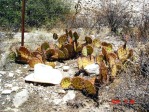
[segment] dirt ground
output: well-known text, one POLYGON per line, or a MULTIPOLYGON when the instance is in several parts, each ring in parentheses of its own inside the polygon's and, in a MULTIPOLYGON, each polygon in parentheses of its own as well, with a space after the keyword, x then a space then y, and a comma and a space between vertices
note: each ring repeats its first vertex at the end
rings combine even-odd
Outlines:
MULTIPOLYGON (((5 58, 5 64, 1 67, 0 74, 0 94, 1 92, 0 99, 0 112, 57 112, 55 111, 62 112, 145 112, 149 111, 149 75, 146 73, 144 76, 141 72, 141 68, 137 65, 140 60, 134 61, 135 62, 128 61, 126 65, 121 69, 113 82, 106 85, 103 85, 97 89, 99 89, 97 96, 88 96, 87 94, 83 94, 81 91, 73 90, 64 90, 58 85, 52 85, 33 83, 29 82, 25 82, 24 78, 34 71, 30 71, 30 67, 27 65, 18 64, 13 61, 8 60, 5 58), (24 90, 27 90, 26 99, 18 108, 14 104, 14 99, 17 93, 18 93, 24 90), (75 94, 75 98, 64 103, 62 102, 57 102, 58 100, 63 98, 70 91, 75 94), (125 104, 124 101, 126 100, 133 100, 136 102, 133 104, 125 104), (117 99, 122 102, 119 104, 112 104, 111 100, 115 100, 117 99), (8 90, 14 90, 7 94, 2 94, 2 91, 7 89, 8 90)), ((65 75, 73 76, 78 70, 75 66, 77 66, 77 62, 75 58, 74 60, 68 60, 63 63, 57 62, 57 68, 65 75), (64 72, 61 67, 65 65, 71 66, 69 72, 64 72)), ((108 36, 102 39, 101 40, 113 43, 115 49, 124 42, 118 37, 114 37, 108 36)), ((12 39, 1 39, 1 43, 0 48, 1 54, 5 54, 10 49, 11 45, 5 44, 5 42, 12 42, 12 39)), ((130 43, 129 46, 135 49, 137 53, 141 52, 136 48, 138 47, 133 47, 134 44, 130 43)), ((143 57, 144 62, 149 62, 149 60, 144 59, 148 59, 148 55, 143 57)), ((1 61, 3 58, 1 56, 1 61)))

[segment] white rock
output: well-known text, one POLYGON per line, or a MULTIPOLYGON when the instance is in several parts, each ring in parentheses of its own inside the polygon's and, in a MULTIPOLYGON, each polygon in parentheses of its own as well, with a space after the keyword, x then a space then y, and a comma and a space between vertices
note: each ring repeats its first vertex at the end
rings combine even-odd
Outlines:
POLYGON ((5 84, 5 87, 12 87, 12 84, 5 84))
POLYGON ((104 103, 103 104, 99 106, 98 110, 101 112, 106 112, 104 111, 111 112, 112 112, 112 109, 109 103, 106 102, 104 103))
POLYGON ((58 89, 56 92, 60 94, 65 94, 66 92, 66 91, 62 89, 58 89))
POLYGON ((14 92, 18 90, 20 88, 16 86, 14 87, 12 87, 12 91, 14 91, 14 92))
POLYGON ((4 66, 6 64, 7 58, 10 52, 11 51, 7 51, 4 53, 0 55, 2 56, 0 62, 0 67, 4 66))
POLYGON ((12 91, 13 90, 3 90, 1 94, 4 95, 10 95, 12 91))
POLYGON ((28 100, 29 96, 29 94, 27 90, 25 89, 15 95, 14 100, 13 98, 13 103, 16 108, 17 108, 22 105, 22 104, 28 100))
POLYGON ((36 64, 34 67, 34 73, 29 75, 26 77, 25 78, 26 81, 30 81, 44 83, 59 84, 60 84, 61 81, 63 77, 61 72, 59 70, 55 69, 54 69, 51 67, 47 65, 41 64, 36 64))
POLYGON ((62 101, 63 103, 67 103, 67 101, 72 100, 74 99, 76 95, 74 91, 73 90, 69 90, 67 94, 63 97, 62 101))
POLYGON ((55 99, 52 101, 55 105, 59 105, 67 103, 69 100, 73 100, 74 99, 76 95, 74 91, 73 90, 69 90, 67 94, 61 99, 55 99))
POLYGON ((28 68, 28 65, 26 65, 22 68, 28 68))
POLYGON ((91 65, 87 65, 84 69, 90 74, 93 74, 98 75, 100 73, 99 69, 99 65, 97 64, 89 64, 91 65))
POLYGON ((37 74, 41 74, 49 72, 52 68, 53 69, 52 67, 44 64, 38 63, 40 64, 36 64, 34 67, 34 73, 37 74))
POLYGON ((0 71, 1 76, 2 75, 5 75, 7 73, 4 71, 0 71))
POLYGON ((90 35, 93 40, 96 38, 95 35, 90 35))
POLYGON ((18 109, 8 107, 3 111, 6 112, 20 112, 20 110, 18 109))
POLYGON ((10 72, 8 75, 10 76, 8 77, 13 77, 14 75, 15 74, 10 72))
POLYGON ((62 101, 62 99, 54 99, 53 102, 55 105, 59 105, 62 101))
POLYGON ((17 69, 16 72, 17 73, 19 74, 22 73, 20 69, 17 69))
POLYGON ((69 66, 63 66, 63 71, 67 71, 71 68, 69 66))

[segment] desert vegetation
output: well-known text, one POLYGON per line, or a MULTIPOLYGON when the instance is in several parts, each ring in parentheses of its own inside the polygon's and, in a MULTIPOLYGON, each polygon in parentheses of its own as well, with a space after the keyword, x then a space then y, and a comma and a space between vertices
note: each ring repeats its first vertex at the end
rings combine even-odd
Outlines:
MULTIPOLYGON (((98 39, 96 39, 92 40, 91 37, 85 37, 85 43, 79 43, 78 41, 79 37, 77 33, 78 32, 74 32, 66 30, 66 34, 59 36, 55 33, 53 35, 53 39, 55 39, 58 41, 55 43, 51 43, 45 42, 34 51, 30 51, 26 48, 22 46, 20 48, 16 49, 16 62, 23 63, 27 63, 31 66, 30 67, 34 68, 34 65, 38 63, 43 63, 51 66, 53 67, 57 66, 52 62, 48 62, 51 61, 59 61, 77 58, 78 65, 79 71, 85 70, 84 69, 87 65, 97 63, 100 67, 100 74, 97 74, 99 79, 98 83, 108 82, 114 78, 121 67, 127 60, 133 56, 133 50, 129 50, 126 46, 126 42, 123 46, 119 47, 117 51, 113 50, 112 44, 104 42, 102 42, 98 39), (100 49, 101 52, 94 51, 94 49, 100 49)), ((80 77, 75 77, 74 81, 72 78, 72 84, 75 89, 87 89, 87 93, 92 94, 96 94, 96 91, 97 81, 95 85, 95 80, 98 78, 95 76, 92 82, 91 82, 87 80, 86 81, 80 77), (88 86, 86 85, 89 84, 88 86)), ((62 83, 62 87, 67 88, 71 85, 71 84, 67 86, 66 87, 68 78, 67 79, 63 79, 62 83)))

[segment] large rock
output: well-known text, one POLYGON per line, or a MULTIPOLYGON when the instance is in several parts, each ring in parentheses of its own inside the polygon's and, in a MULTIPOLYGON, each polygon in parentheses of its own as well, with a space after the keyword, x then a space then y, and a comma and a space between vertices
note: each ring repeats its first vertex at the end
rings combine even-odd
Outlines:
POLYGON ((26 81, 30 81, 34 82, 45 83, 56 84, 60 84, 61 81, 63 77, 61 72, 57 69, 54 69, 50 66, 42 64, 36 64, 34 67, 34 73, 31 74, 26 77, 25 78, 26 81))
POLYGON ((17 108, 27 101, 29 97, 29 94, 27 90, 25 89, 15 95, 14 100, 13 98, 13 103, 16 108, 17 108))

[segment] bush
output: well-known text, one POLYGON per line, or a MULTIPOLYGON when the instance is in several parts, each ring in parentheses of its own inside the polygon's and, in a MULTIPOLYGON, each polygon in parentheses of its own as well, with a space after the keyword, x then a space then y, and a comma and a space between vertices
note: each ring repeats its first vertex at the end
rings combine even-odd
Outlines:
MULTIPOLYGON (((92 0, 94 1, 88 0, 84 1, 78 0, 79 1, 76 5, 78 4, 78 10, 79 10, 75 17, 76 21, 75 22, 76 26, 83 27, 95 28, 99 28, 99 29, 104 26, 107 26, 112 29, 110 30, 116 33, 119 28, 128 27, 130 23, 131 17, 132 19, 131 12, 131 8, 127 6, 131 5, 129 3, 129 1, 125 1, 109 0, 92 0), (83 18, 81 22, 79 19, 80 17, 83 18)), ((77 13, 77 8, 76 11, 77 13)))
MULTIPOLYGON (((51 27, 51 25, 55 25, 58 20, 60 21, 64 21, 65 15, 70 13, 70 4, 66 2, 64 2, 64 0, 30 0, 26 1, 26 9, 25 22, 27 27, 40 27, 48 25, 48 27, 51 27)), ((20 28, 21 22, 21 15, 22 5, 21 0, 1 0, 0 5, 0 24, 2 27, 9 28, 20 28)))
POLYGON ((21 7, 20 0, 1 0, 0 3, 0 26, 7 28, 14 27, 19 27, 21 22, 21 7))
POLYGON ((120 2, 112 3, 110 1, 104 2, 106 1, 102 1, 99 11, 97 11, 97 25, 98 23, 100 27, 101 24, 103 24, 110 27, 112 29, 110 30, 116 33, 119 27, 120 28, 128 27, 130 23, 130 19, 132 18, 131 15, 130 11, 127 7, 129 6, 127 5, 129 4, 120 2))

